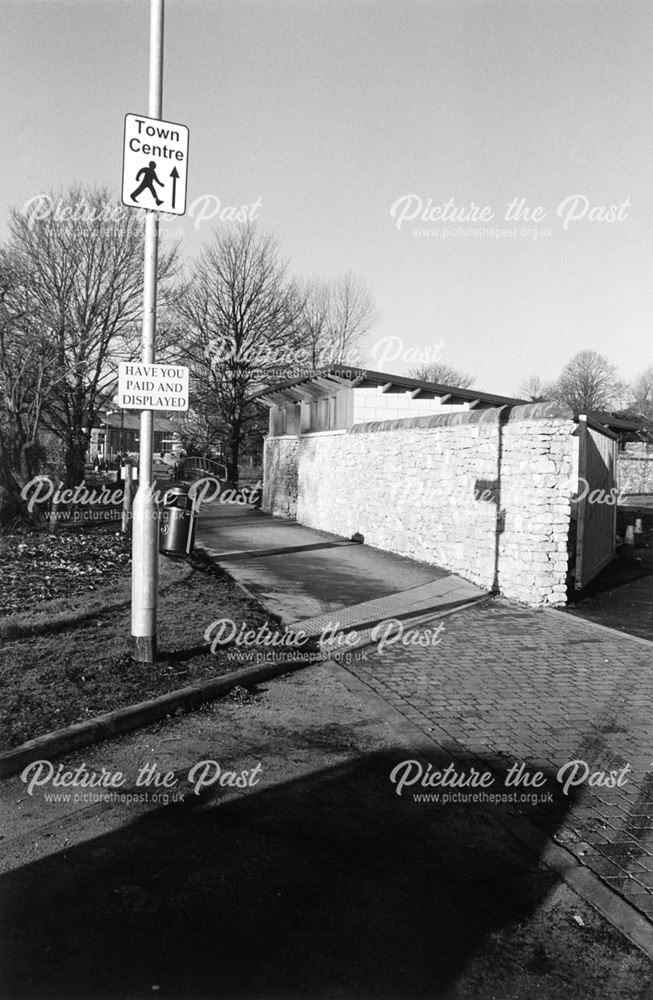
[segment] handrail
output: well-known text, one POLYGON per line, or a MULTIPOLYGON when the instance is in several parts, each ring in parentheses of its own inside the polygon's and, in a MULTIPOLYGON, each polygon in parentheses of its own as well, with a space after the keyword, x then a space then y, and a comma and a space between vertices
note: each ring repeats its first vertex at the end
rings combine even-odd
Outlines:
POLYGON ((214 476, 221 481, 227 481, 227 473, 226 466, 211 459, 206 458, 202 456, 185 456, 179 460, 178 469, 178 475, 184 478, 190 478, 191 475, 210 475, 214 476))

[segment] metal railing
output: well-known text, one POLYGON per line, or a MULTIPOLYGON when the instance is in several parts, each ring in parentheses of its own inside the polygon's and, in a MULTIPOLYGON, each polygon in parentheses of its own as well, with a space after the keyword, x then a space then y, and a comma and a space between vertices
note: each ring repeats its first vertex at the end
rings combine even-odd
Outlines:
POLYGON ((200 478, 207 476, 213 476, 222 482, 227 481, 227 471, 226 466, 213 460, 199 456, 185 456, 179 460, 177 467, 177 479, 190 480, 200 478))

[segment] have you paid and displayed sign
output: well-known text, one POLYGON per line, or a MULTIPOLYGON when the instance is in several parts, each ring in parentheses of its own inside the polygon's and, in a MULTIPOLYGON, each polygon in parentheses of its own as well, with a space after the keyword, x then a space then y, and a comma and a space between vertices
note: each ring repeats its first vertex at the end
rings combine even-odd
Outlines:
POLYGON ((177 410, 187 411, 189 403, 189 370, 186 366, 162 364, 147 364, 140 362, 121 362, 119 366, 118 405, 125 409, 177 410))

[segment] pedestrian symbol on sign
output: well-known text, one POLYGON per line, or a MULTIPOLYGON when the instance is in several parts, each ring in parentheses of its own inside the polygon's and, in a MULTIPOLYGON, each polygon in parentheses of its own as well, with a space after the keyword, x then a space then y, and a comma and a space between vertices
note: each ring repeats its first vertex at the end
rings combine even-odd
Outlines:
POLYGON ((130 196, 133 201, 137 201, 139 195, 146 190, 150 191, 158 206, 162 203, 157 194, 153 185, 155 181, 161 187, 166 186, 158 178, 156 174, 156 161, 150 161, 148 167, 142 167, 136 175, 136 182, 143 178, 140 184, 137 188, 130 196))
POLYGON ((140 115, 126 114, 125 119, 122 175, 122 200, 125 205, 147 212, 169 213, 182 216, 186 209, 189 131, 187 126, 140 115))

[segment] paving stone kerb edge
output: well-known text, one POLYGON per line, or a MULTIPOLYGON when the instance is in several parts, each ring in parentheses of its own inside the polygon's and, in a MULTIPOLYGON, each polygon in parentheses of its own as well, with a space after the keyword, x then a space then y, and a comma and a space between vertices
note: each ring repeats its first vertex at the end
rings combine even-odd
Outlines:
MULTIPOLYGON (((579 626, 585 627, 590 630, 595 630, 606 635, 607 638, 617 638, 640 644, 649 647, 653 652, 653 641, 649 639, 606 625, 578 615, 569 615, 570 619, 579 626)), ((546 614, 551 616, 554 620, 561 612, 557 609, 544 609, 546 614)), ((566 610, 564 608, 562 614, 565 614, 566 610)))

